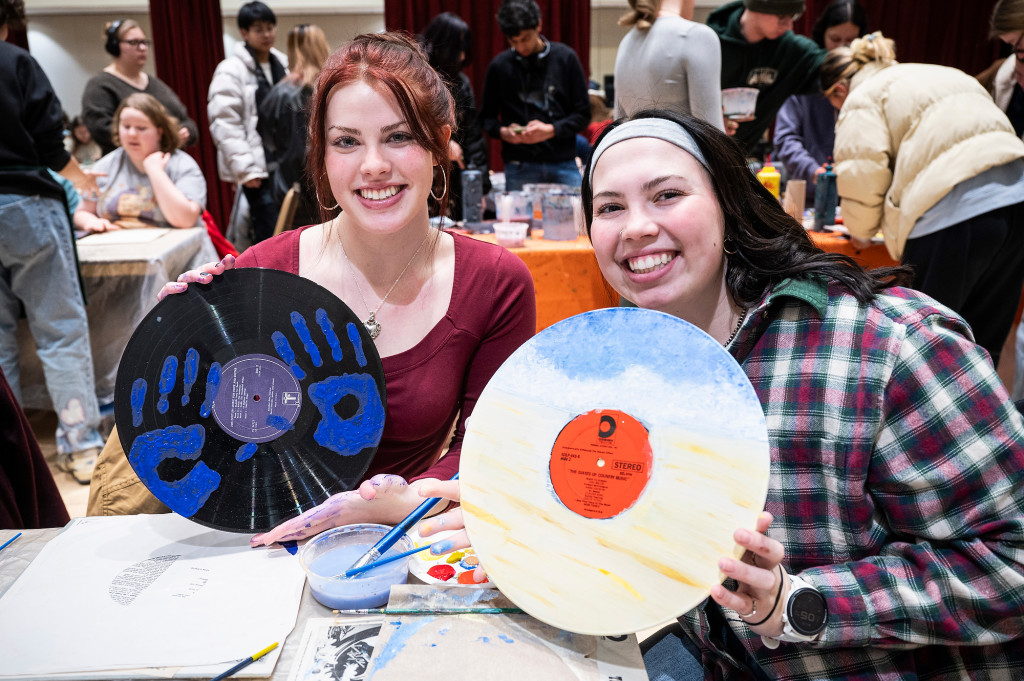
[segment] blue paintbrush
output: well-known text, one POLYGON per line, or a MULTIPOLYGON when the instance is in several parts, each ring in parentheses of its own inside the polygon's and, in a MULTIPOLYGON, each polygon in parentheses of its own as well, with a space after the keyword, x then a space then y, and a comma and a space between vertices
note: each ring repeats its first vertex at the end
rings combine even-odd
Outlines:
MULTIPOLYGON (((424 517, 443 498, 435 497, 426 500, 418 507, 378 541, 374 546, 351 566, 350 570, 362 567, 370 563, 377 562, 381 555, 385 552, 410 528, 424 517)), ((457 472, 450 480, 457 480, 459 476, 457 472)))
POLYGON ((19 532, 12 537, 1 545, 0 546, 0 550, 2 550, 21 536, 23 532, 19 532))
MULTIPOLYGON (((393 562, 417 553, 421 552, 430 548, 430 543, 395 555, 380 559, 374 562, 358 567, 348 569, 343 575, 347 577, 352 577, 356 575, 393 562)), ((342 575, 340 574, 333 577, 341 577, 342 575)))

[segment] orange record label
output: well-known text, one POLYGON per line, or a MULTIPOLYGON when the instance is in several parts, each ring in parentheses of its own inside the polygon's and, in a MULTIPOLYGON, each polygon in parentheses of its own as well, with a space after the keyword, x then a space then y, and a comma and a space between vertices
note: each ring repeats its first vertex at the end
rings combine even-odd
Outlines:
POLYGON ((611 518, 631 507, 637 500, 645 488, 650 476, 653 457, 647 429, 635 418, 624 412, 616 410, 594 410, 575 417, 562 429, 554 444, 550 461, 550 474, 555 493, 567 508, 586 518, 611 518))

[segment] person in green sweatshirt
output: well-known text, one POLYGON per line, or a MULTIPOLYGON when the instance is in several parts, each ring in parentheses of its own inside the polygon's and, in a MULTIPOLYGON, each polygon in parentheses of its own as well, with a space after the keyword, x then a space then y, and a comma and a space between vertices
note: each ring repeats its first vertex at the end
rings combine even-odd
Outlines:
POLYGON ((793 23, 805 9, 805 0, 733 0, 711 13, 706 23, 719 35, 722 50, 721 71, 721 86, 723 90, 736 87, 750 87, 759 89, 754 119, 746 122, 727 122, 727 129, 747 152, 751 151, 771 124, 777 112, 790 95, 819 93, 818 71, 827 53, 810 39, 793 33, 793 23))

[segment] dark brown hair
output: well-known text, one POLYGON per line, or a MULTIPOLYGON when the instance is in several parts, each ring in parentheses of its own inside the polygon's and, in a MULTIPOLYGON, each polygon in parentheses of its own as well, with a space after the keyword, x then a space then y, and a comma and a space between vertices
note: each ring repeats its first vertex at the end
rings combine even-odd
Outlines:
MULTIPOLYGON (((649 109, 637 113, 628 119, 660 118, 674 122, 690 134, 706 160, 712 186, 724 216, 726 242, 732 244, 733 253, 727 253, 726 285, 733 300, 741 306, 748 307, 758 303, 770 289, 785 279, 818 276, 837 281, 862 302, 866 302, 885 288, 896 285, 909 285, 913 271, 907 267, 880 268, 868 271, 848 256, 824 252, 815 245, 801 225, 784 211, 779 201, 761 185, 747 166, 742 152, 737 143, 716 128, 701 120, 672 111, 649 109)), ((593 221, 593 193, 591 169, 587 167, 582 180, 582 202, 588 235, 593 221)), ((609 126, 598 139, 595 148, 607 133, 625 121, 619 120, 609 126)))
POLYGON ((0 0, 0 27, 5 25, 14 30, 20 30, 25 29, 26 25, 25 9, 23 0, 0 0))
POLYGON ((454 131, 456 124, 453 100, 443 80, 430 65, 424 53, 407 33, 361 34, 329 57, 317 80, 312 98, 309 126, 309 171, 325 222, 335 212, 323 205, 326 200, 333 203, 330 184, 326 174, 326 114, 330 97, 336 89, 360 81, 394 97, 415 141, 433 156, 444 175, 443 189, 435 176, 435 185, 443 194, 438 202, 439 214, 446 214, 451 172, 448 156, 448 138, 442 129, 447 125, 454 131))
POLYGON ((151 95, 144 93, 134 93, 125 98, 118 107, 114 115, 112 123, 112 141, 117 146, 121 146, 118 129, 122 111, 126 108, 132 108, 144 114, 161 133, 160 152, 169 153, 181 147, 181 141, 179 133, 180 125, 179 121, 168 112, 164 105, 151 95))

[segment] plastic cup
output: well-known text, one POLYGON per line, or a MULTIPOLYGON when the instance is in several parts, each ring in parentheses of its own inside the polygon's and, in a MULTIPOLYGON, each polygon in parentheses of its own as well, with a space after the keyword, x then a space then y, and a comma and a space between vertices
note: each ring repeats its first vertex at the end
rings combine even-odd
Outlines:
POLYGON ((544 239, 553 240, 575 240, 578 236, 574 211, 574 199, 579 199, 573 193, 561 191, 552 191, 542 196, 543 215, 542 226, 544 239))
MULTIPOLYGON (((343 575, 366 552, 392 528, 376 524, 357 524, 334 528, 318 535, 304 545, 298 554, 299 561, 306 573, 312 594, 317 601, 331 609, 356 609, 381 607, 387 602, 393 585, 406 583, 408 576, 408 560, 398 560, 348 578, 343 575)), ((404 536, 380 557, 384 558, 415 548, 409 536, 404 536)))
POLYGON ((528 224, 520 222, 498 222, 493 225, 495 234, 498 244, 506 248, 518 248, 524 246, 528 227, 528 224))
POLYGON ((759 92, 757 88, 740 87, 722 89, 722 99, 723 113, 725 117, 738 122, 750 121, 754 119, 757 99, 759 92))

